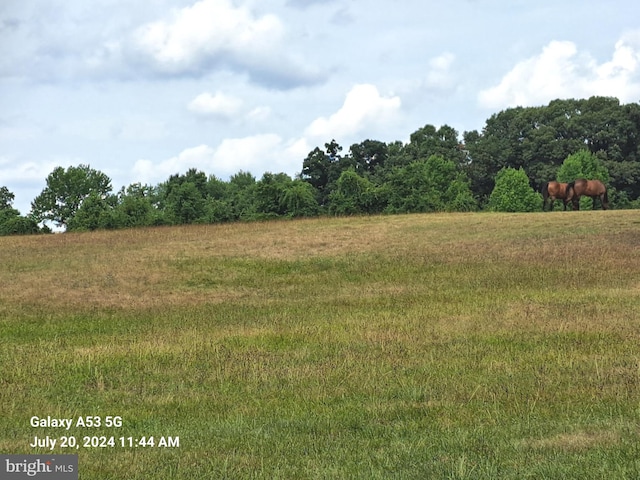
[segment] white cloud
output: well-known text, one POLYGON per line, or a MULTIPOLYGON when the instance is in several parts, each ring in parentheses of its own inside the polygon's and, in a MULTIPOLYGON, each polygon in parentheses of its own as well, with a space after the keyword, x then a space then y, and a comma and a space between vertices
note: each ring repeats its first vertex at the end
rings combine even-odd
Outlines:
POLYGON ((303 84, 316 83, 324 78, 323 74, 310 68, 290 54, 290 46, 285 44, 285 30, 279 17, 273 14, 257 16, 246 6, 235 7, 230 0, 201 0, 190 6, 173 12, 170 18, 145 24, 137 29, 133 35, 133 50, 141 54, 148 62, 154 73, 169 75, 201 75, 217 68, 226 68, 247 74, 255 81, 278 88, 289 88, 303 84))
POLYGON ((176 156, 157 163, 144 159, 138 160, 133 167, 133 176, 143 183, 156 184, 165 180, 172 174, 185 172, 192 167, 224 179, 241 171, 248 171, 258 176, 267 171, 276 173, 283 172, 292 176, 300 170, 303 159, 309 150, 305 140, 292 141, 284 141, 278 134, 259 134, 240 138, 231 138, 223 140, 215 149, 207 145, 201 145, 184 150, 176 156))
POLYGON ((263 51, 273 47, 274 43, 282 38, 282 25, 275 15, 266 15, 256 19, 245 7, 236 8, 227 0, 201 0, 193 5, 175 12, 170 20, 153 22, 140 27, 135 34, 135 40, 140 49, 151 57, 159 69, 172 73, 199 68, 199 64, 206 59, 230 53, 245 53, 257 48, 263 51))
MULTIPOLYGON (((38 161, 30 161, 20 157, 8 156, 0 156, 0 176, 2 183, 0 186, 6 186, 15 196, 13 208, 19 210, 22 215, 26 215, 31 209, 30 203, 42 192, 46 185, 46 178, 56 167, 67 163, 59 159, 38 161)), ((76 159, 75 165, 83 162, 76 159)))
POLYGON ((277 170, 276 166, 277 152, 282 151, 282 140, 280 136, 275 134, 261 134, 247 137, 228 139, 223 140, 213 156, 212 161, 212 168, 214 172, 219 172, 225 175, 230 175, 236 173, 240 170, 249 171, 265 170, 270 171, 277 170))
POLYGON ((499 108, 545 104, 556 98, 584 98, 595 95, 618 97, 623 102, 636 101, 640 95, 640 34, 636 32, 624 36, 616 45, 611 60, 600 64, 588 54, 581 54, 574 42, 564 41, 553 41, 543 48, 541 53, 519 63, 505 75, 499 84, 479 93, 478 100, 481 106, 489 108, 499 108))
POLYGON ((25 185, 32 184, 44 184, 46 177, 53 171, 57 164, 52 161, 47 161, 39 163, 34 161, 20 161, 7 157, 0 157, 0 177, 4 182, 21 184, 25 185))
POLYGON ((214 95, 208 92, 204 92, 193 99, 188 105, 189 111, 201 115, 209 115, 226 117, 230 117, 238 113, 242 105, 242 100, 235 97, 218 92, 214 95))
POLYGON ((429 63, 429 71, 426 80, 426 86, 430 88, 441 89, 439 90, 452 88, 453 77, 451 72, 451 68, 455 60, 455 55, 449 52, 446 52, 432 59, 429 63))
POLYGON ((355 85, 350 91, 349 91, 341 108, 329 117, 320 117, 313 121, 306 130, 306 135, 325 139, 342 137, 356 134, 369 127, 380 126, 391 120, 398 112, 401 106, 401 101, 398 96, 388 97, 381 96, 378 90, 374 85, 366 84, 355 85))
POLYGON ((136 162, 133 167, 133 175, 139 182, 143 183, 156 184, 166 180, 170 175, 181 172, 185 172, 192 167, 209 173, 211 161, 214 151, 205 144, 190 148, 184 150, 176 156, 163 161, 157 164, 147 159, 141 159, 136 162))
POLYGON ((252 122, 262 122, 268 119, 271 115, 271 108, 266 106, 260 106, 251 110, 246 116, 247 119, 252 122))

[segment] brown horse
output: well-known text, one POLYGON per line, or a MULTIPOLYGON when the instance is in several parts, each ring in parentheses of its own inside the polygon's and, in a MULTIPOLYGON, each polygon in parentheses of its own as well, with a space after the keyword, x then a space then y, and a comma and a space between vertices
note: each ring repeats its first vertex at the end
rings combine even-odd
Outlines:
POLYGON ((567 196, 567 183, 560 183, 556 181, 550 181, 545 184, 542 189, 543 203, 543 210, 544 212, 548 203, 549 205, 549 211, 553 210, 554 203, 557 198, 563 200, 563 210, 566 210, 567 205, 568 201, 567 196))
POLYGON ((567 201, 572 201, 573 206, 573 210, 579 210, 579 200, 582 195, 593 198, 593 204, 592 209, 595 209, 596 203, 596 198, 599 198, 603 210, 608 209, 608 196, 606 186, 599 180, 588 180, 581 178, 568 184, 567 189, 567 201))

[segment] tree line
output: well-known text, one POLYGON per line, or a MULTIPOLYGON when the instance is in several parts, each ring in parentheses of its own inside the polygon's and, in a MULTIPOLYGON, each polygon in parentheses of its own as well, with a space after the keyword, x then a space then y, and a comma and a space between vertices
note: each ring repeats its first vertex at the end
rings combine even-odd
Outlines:
POLYGON ((55 168, 46 179, 46 188, 31 202, 31 210, 25 217, 12 207, 14 196, 6 187, 0 187, 0 235, 48 232, 47 221, 68 231, 126 228, 145 226, 227 222, 289 217, 482 210, 505 211, 534 211, 542 209, 541 186, 549 180, 570 181, 580 177, 601 179, 608 187, 610 202, 614 208, 639 208, 640 201, 640 103, 621 105, 616 98, 592 97, 588 99, 554 100, 546 106, 509 108, 491 116, 481 131, 464 132, 462 138, 453 127, 426 125, 411 134, 408 143, 367 140, 351 145, 347 152, 334 140, 312 150, 303 161, 300 173, 293 178, 283 173, 264 173, 260 179, 247 172, 240 171, 225 181, 196 169, 173 175, 156 186, 135 183, 114 192, 109 176, 86 165, 55 168))

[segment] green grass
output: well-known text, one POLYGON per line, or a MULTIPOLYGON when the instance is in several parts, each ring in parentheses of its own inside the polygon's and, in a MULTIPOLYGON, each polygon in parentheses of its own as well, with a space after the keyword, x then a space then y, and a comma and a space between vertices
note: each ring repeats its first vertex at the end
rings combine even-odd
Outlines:
POLYGON ((80 478, 103 479, 183 478, 187 479, 462 478, 631 479, 640 477, 640 254, 640 219, 633 210, 534 214, 470 214, 373 217, 155 229, 0 239, 0 281, 7 287, 0 290, 0 453, 37 453, 27 445, 35 436, 83 435, 180 437, 180 448, 104 448, 56 449, 56 453, 79 453, 80 478), (68 432, 29 427, 30 416, 117 415, 123 417, 123 428, 73 428, 68 432))

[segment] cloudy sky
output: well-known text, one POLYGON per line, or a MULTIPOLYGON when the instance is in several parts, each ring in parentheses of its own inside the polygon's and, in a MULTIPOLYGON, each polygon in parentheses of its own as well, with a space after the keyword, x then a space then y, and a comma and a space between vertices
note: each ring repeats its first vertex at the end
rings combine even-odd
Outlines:
POLYGON ((543 105, 556 98, 582 98, 594 95, 617 96, 623 103, 640 102, 640 4, 635 0, 448 0, 142 0, 1 0, 0 5, 0 183, 16 195, 14 206, 25 215, 54 167, 88 164, 110 176, 115 191, 136 181, 153 185, 194 167, 225 180, 242 169, 260 178, 265 171, 298 174, 309 151, 335 138, 344 148, 367 139, 407 141, 410 134, 426 124, 451 126, 460 132, 481 128, 491 114, 512 106, 543 105))

